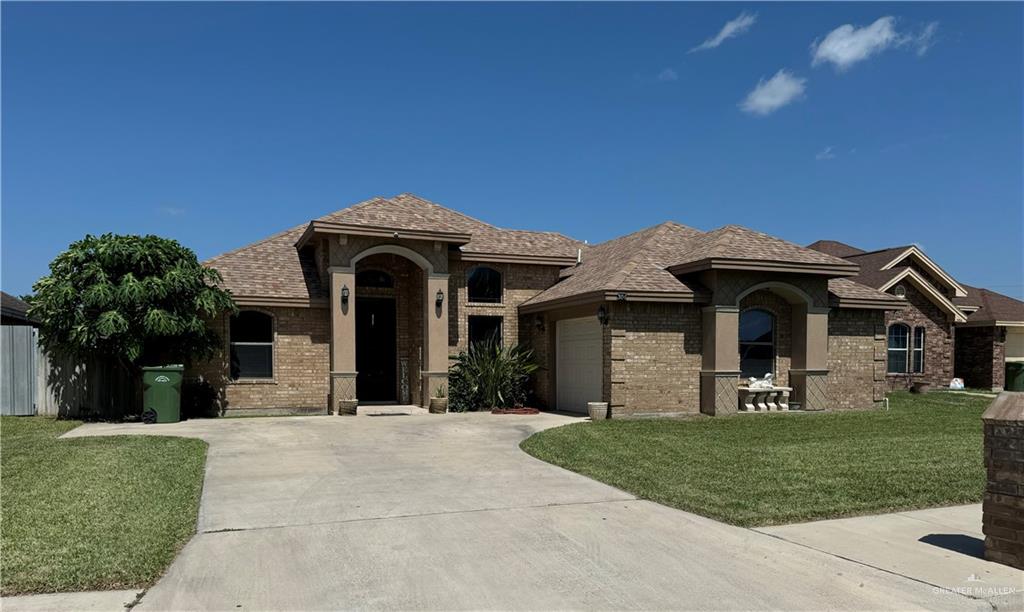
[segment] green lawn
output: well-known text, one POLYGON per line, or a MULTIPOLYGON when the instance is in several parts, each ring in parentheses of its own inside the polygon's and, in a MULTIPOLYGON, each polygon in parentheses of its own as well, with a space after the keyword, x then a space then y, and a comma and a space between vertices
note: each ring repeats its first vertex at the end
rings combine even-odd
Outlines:
POLYGON ((126 436, 56 440, 58 436, 81 423, 38 417, 3 417, 0 421, 0 504, 2 511, 0 530, 2 594, 144 587, 156 580, 195 531, 207 444, 201 440, 168 437, 126 436))
POLYGON ((981 414, 992 399, 948 393, 920 395, 892 393, 890 410, 804 414, 760 414, 684 420, 618 420, 578 423, 540 432, 522 442, 522 449, 534 456, 656 502, 739 525, 752 526, 788 523, 843 516, 979 502, 986 482, 983 464, 981 414))

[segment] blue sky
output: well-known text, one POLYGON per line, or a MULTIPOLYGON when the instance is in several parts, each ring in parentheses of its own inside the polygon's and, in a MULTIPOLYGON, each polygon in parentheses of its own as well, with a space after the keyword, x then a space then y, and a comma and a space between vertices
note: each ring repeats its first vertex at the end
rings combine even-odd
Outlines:
POLYGON ((410 191, 501 226, 555 230, 595 243, 668 219, 706 230, 735 222, 802 244, 828 237, 869 249, 916 242, 959 280, 1022 297, 1024 164, 1022 135, 1023 13, 1022 4, 509 4, 65 4, 4 2, 2 11, 2 287, 10 293, 26 293, 64 246, 88 232, 153 233, 176 238, 206 258, 369 197, 410 191))

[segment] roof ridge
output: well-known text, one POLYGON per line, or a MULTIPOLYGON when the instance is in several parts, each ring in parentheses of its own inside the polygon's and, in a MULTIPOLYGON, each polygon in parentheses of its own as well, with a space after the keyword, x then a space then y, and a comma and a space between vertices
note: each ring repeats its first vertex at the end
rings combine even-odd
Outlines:
POLYGON ((394 198, 404 197, 416 199, 431 206, 436 207, 455 214, 468 220, 483 225, 497 229, 503 229, 449 207, 440 204, 411 192, 403 192, 386 200, 390 201, 394 198))
POLYGON ((893 250, 903 250, 911 248, 917 245, 906 245, 902 246, 894 246, 877 249, 870 251, 866 251, 848 256, 843 258, 861 257, 867 255, 871 255, 893 250))

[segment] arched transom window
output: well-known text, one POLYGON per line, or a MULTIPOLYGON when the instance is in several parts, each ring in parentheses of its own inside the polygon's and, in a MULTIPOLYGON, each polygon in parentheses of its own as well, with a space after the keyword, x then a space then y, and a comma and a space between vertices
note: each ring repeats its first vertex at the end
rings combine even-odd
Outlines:
POLYGON ((760 309, 752 309, 741 312, 739 320, 739 343, 741 376, 745 378, 752 377, 763 377, 769 373, 774 373, 774 317, 770 312, 760 309))
POLYGON ((356 275, 356 286, 361 287, 394 288, 394 281, 392 276, 385 272, 371 269, 358 272, 356 275))
POLYGON ((497 270, 483 266, 478 266, 469 271, 467 279, 468 301, 480 303, 502 303, 502 275, 497 270))
POLYGON ((229 334, 230 346, 230 375, 233 380, 242 379, 273 379, 273 347, 274 333, 272 316, 258 311, 242 311, 231 317, 229 334))

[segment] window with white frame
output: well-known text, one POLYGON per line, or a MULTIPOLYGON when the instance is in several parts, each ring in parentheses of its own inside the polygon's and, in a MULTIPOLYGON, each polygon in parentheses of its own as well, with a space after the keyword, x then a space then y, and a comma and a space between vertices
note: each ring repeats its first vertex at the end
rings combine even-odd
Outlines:
POLYGON ((914 328, 912 352, 912 373, 922 373, 924 364, 925 331, 924 327, 919 326, 914 328))
POLYGON ((888 352, 887 369, 888 373, 907 373, 910 329, 907 325, 901 323, 897 323, 890 326, 888 330, 888 352))
POLYGON ((258 311, 242 311, 231 317, 229 333, 230 347, 230 375, 233 380, 244 379, 273 379, 273 345, 274 333, 272 316, 258 311))

